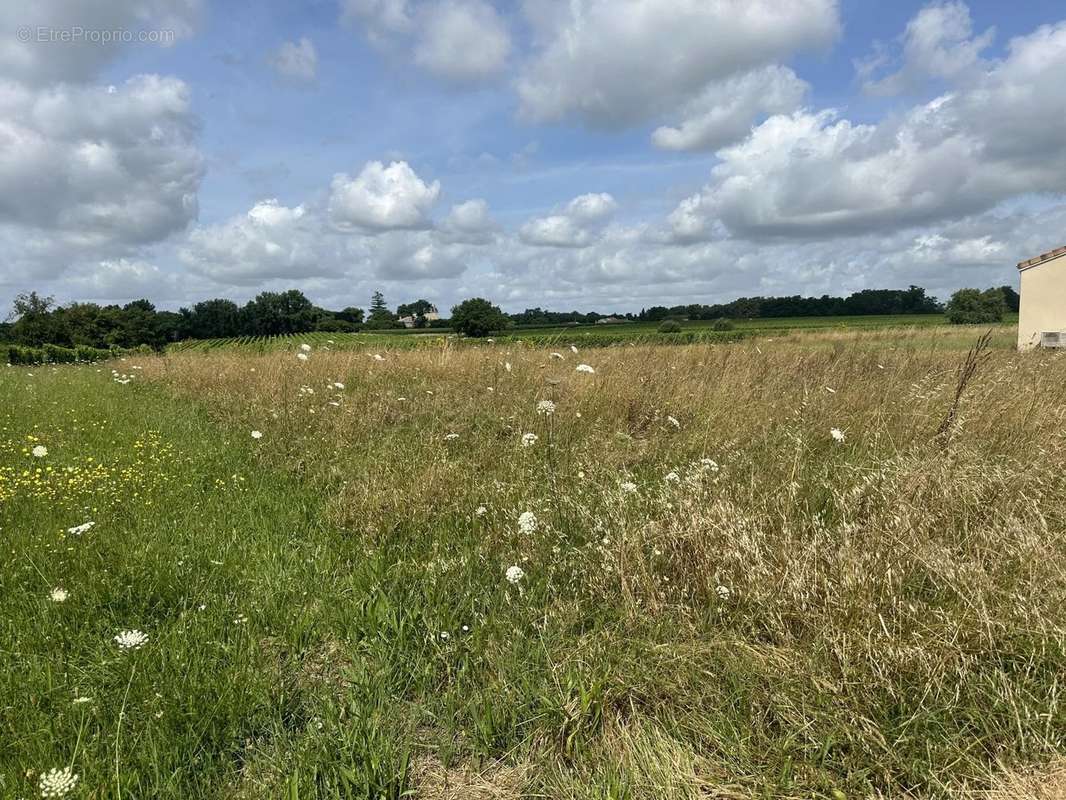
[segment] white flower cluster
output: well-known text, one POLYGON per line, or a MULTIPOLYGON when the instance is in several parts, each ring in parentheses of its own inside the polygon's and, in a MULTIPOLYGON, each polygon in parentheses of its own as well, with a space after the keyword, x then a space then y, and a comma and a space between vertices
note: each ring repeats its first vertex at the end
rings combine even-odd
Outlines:
POLYGON ((58 603, 65 602, 69 597, 69 593, 61 587, 55 587, 51 592, 49 596, 51 601, 58 603))
POLYGON ((530 447, 534 445, 537 441, 538 437, 535 433, 529 432, 522 435, 522 447, 530 447))
POLYGON ((134 629, 120 631, 114 638, 115 644, 122 650, 131 650, 138 649, 146 643, 148 639, 148 635, 139 630, 134 629))
POLYGON ((542 400, 537 403, 536 410, 537 415, 551 416, 556 411, 556 406, 554 402, 550 400, 542 400))
POLYGON ((575 369, 575 371, 588 374, 594 374, 595 370, 592 366, 585 364, 579 364, 575 369))
POLYGON ((507 569, 505 574, 506 580, 512 584, 517 584, 525 575, 524 570, 515 564, 507 569))
POLYGON ((538 521, 534 513, 530 511, 526 511, 521 514, 518 519, 518 526, 521 533, 526 534, 533 534, 537 529, 538 525, 538 521))
POLYGON ((80 777, 74 773, 70 767, 52 769, 42 774, 39 779, 39 790, 42 798, 62 798, 72 792, 80 777))
POLYGON ((47 456, 48 452, 47 448, 42 445, 38 445, 33 448, 31 452, 34 457, 41 458, 47 456))
POLYGON ((66 533, 79 536, 87 532, 95 526, 95 522, 89 521, 82 524, 68 528, 66 533))

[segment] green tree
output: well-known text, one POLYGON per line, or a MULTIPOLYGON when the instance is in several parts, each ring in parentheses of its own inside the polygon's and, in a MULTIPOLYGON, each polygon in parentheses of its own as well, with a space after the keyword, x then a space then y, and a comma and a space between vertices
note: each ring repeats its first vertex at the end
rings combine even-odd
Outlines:
POLYGON ((997 322, 1001 321, 1007 310, 1007 305, 1001 289, 989 289, 983 292, 977 289, 967 288, 958 291, 952 296, 946 308, 947 320, 952 324, 980 324, 997 322))
POLYGON ((1020 298, 1019 294, 1013 287, 1007 286, 1002 286, 998 288, 1003 294, 1008 312, 1018 313, 1020 309, 1020 298))
POLYGON ((200 339, 220 338, 236 336, 242 333, 241 311, 237 304, 228 299, 216 298, 196 303, 191 310, 183 309, 181 313, 185 320, 188 335, 193 338, 200 339))
POLYGON ((307 332, 314 329, 318 314, 310 301, 298 290, 290 290, 283 292, 262 292, 245 306, 242 313, 250 332, 259 335, 278 335, 307 332))
POLYGON ((373 329, 382 329, 394 327, 397 323, 397 316, 390 311, 385 301, 383 294, 379 291, 375 291, 372 296, 367 321, 367 327, 373 329))
POLYGON ((487 336, 493 332, 505 329, 511 323, 499 308, 483 298, 470 298, 453 307, 451 313, 451 324, 454 330, 467 336, 474 337, 482 337, 487 336))
POLYGON ((338 319, 357 325, 362 324, 364 320, 365 313, 363 309, 356 307, 348 307, 333 315, 338 319))
POLYGON ((37 347, 47 343, 64 344, 68 342, 65 331, 61 330, 60 321, 52 312, 55 305, 54 297, 48 296, 41 296, 35 291, 19 294, 15 299, 11 316, 13 323, 11 330, 12 337, 21 344, 37 347))

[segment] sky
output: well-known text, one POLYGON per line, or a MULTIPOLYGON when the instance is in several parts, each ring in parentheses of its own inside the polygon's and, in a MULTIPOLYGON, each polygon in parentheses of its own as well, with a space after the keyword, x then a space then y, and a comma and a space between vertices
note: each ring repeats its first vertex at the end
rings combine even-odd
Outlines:
POLYGON ((512 312, 534 307, 626 312, 657 304, 715 303, 752 295, 821 295, 919 284, 944 299, 959 287, 1016 284, 1015 263, 1066 243, 1066 10, 1060 2, 807 0, 39 0, 0 7, 0 307, 30 289, 67 301, 119 302, 145 297, 170 309, 218 296, 244 301, 261 291, 298 288, 323 308, 364 307, 379 288, 392 306, 424 297, 444 309, 469 296, 485 296, 512 312))

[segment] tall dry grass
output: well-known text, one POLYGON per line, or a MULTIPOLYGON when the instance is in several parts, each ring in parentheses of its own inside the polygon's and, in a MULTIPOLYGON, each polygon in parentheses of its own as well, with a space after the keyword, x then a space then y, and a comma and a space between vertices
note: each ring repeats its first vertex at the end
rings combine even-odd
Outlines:
POLYGON ((415 675, 396 699, 434 710, 410 734, 435 755, 412 773, 428 796, 450 796, 446 775, 506 775, 498 796, 605 797, 959 796, 988 786, 990 771, 1043 765, 1064 753, 1066 725, 1060 686, 1066 663, 1066 358, 992 350, 958 394, 963 351, 942 346, 953 332, 824 334, 722 346, 620 347, 579 353, 496 347, 365 353, 314 351, 305 363, 289 354, 186 356, 144 361, 144 370, 236 430, 262 430, 261 458, 327 496, 330 516, 357 554, 372 553, 403 586, 410 612, 424 625, 443 617, 495 626, 456 665, 393 664, 415 675), (528 574, 519 591, 494 588, 511 562, 528 574), (538 530, 524 533, 515 522, 523 510, 537 514, 538 530), (537 415, 537 402, 554 401, 554 415, 537 415), (596 368, 593 376, 574 371, 582 361, 596 368), (539 437, 531 448, 520 444, 525 432, 539 437))

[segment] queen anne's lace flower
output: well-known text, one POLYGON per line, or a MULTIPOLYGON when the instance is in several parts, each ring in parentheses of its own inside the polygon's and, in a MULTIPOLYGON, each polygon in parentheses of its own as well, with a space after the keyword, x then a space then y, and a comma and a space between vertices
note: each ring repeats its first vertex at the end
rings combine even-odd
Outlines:
POLYGON ((589 365, 585 364, 579 364, 575 369, 575 371, 583 373, 591 374, 595 374, 595 369, 589 365))
POLYGON ((42 774, 39 779, 39 790, 42 798, 62 798, 69 794, 75 787, 80 777, 74 773, 70 767, 52 769, 42 774))
POLYGON ((532 447, 537 441, 539 437, 535 434, 531 432, 523 434, 522 439, 522 447, 532 447))
POLYGON ((47 456, 48 452, 47 448, 42 445, 37 445, 31 451, 33 456, 38 458, 42 458, 47 456))
POLYGON ((519 530, 525 534, 530 534, 536 531, 538 524, 538 520, 532 511, 526 511, 519 516, 518 521, 519 530))
POLYGON ((505 576, 508 582, 516 585, 525 575, 524 570, 520 567, 516 565, 513 565, 506 570, 505 576))
POLYGON ((542 400, 537 403, 536 410, 537 413, 542 415, 549 416, 555 412, 556 408, 555 403, 550 400, 542 400))
POLYGON ((129 650, 138 649, 146 643, 148 639, 148 635, 139 630, 134 629, 121 631, 114 637, 114 641, 121 650, 129 650))
POLYGON ((61 603, 66 601, 69 597, 69 593, 61 587, 56 587, 49 593, 50 600, 56 603, 61 603))
POLYGON ((251 437, 254 439, 261 439, 263 436, 262 432, 257 430, 253 430, 251 433, 251 437))
POLYGON ((830 433, 831 437, 838 443, 844 443, 846 437, 845 436, 844 432, 837 428, 831 428, 830 433))
POLYGON ((67 529, 68 534, 79 536, 89 531, 96 524, 92 521, 89 521, 80 525, 74 526, 67 529))

